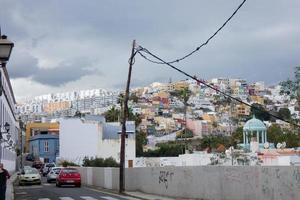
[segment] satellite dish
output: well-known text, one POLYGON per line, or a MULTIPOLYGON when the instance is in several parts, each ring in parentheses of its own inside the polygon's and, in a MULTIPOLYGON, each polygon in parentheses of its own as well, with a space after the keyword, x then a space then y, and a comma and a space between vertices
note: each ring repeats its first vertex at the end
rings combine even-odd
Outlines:
POLYGON ((269 149, 270 145, 268 142, 265 142, 264 144, 264 148, 267 149, 269 149))
POLYGON ((279 149, 283 146, 281 145, 283 144, 279 143, 276 145, 277 149, 279 149))
POLYGON ((285 148, 286 146, 286 142, 283 142, 282 144, 282 148, 285 148))

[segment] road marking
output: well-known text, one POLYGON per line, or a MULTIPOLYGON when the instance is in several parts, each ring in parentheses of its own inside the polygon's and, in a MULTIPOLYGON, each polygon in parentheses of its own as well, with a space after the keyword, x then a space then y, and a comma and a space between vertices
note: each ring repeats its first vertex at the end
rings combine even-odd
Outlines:
POLYGON ((14 194, 18 195, 24 195, 28 193, 26 192, 18 192, 14 194))
POLYGON ((106 196, 102 196, 100 197, 108 200, 119 200, 117 199, 112 197, 106 196))
POLYGON ((51 200, 48 198, 40 198, 37 200, 51 200))
POLYGON ((126 196, 126 197, 123 195, 119 195, 115 193, 107 192, 100 189, 95 189, 86 187, 86 189, 100 193, 108 195, 112 195, 123 199, 134 200, 139 200, 139 199, 132 197, 126 196))
POLYGON ((37 189, 42 188, 42 186, 18 186, 17 189, 37 189))
POLYGON ((45 183, 42 185, 47 186, 52 185, 48 183, 45 183))
POLYGON ((75 200, 73 198, 69 197, 59 197, 59 199, 64 200, 75 200))
POLYGON ((80 198, 87 200, 98 200, 98 199, 88 196, 80 196, 80 198))

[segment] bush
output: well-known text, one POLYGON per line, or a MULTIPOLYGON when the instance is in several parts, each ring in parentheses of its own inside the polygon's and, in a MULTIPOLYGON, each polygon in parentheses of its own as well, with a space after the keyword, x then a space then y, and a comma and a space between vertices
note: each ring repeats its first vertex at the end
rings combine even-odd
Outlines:
POLYGON ((79 166, 79 165, 71 161, 63 160, 61 161, 60 161, 59 165, 64 166, 62 167, 75 166, 79 166))
POLYGON ((111 157, 105 159, 96 157, 94 159, 93 157, 89 158, 86 156, 83 160, 83 166, 88 167, 119 167, 119 163, 117 163, 115 159, 111 157))

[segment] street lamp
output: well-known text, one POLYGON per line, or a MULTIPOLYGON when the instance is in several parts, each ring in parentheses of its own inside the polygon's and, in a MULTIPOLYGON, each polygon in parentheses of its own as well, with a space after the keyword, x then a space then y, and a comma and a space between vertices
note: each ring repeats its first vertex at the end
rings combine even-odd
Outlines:
POLYGON ((14 48, 14 43, 9 40, 8 40, 6 35, 1 35, 1 31, 0 34, 0 64, 2 64, 4 66, 7 61, 9 60, 12 50, 13 46, 14 48))

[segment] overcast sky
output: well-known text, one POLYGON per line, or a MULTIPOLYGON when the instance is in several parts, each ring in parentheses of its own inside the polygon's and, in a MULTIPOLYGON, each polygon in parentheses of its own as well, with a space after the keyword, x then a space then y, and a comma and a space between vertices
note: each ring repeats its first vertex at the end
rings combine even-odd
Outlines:
MULTIPOLYGON (((126 83, 131 44, 134 38, 139 44, 167 60, 183 56, 205 41, 232 13, 242 1, 242 0, 136 0, 53 0, 44 1, 38 0, 0 0, 0 21, 2 28, 2 33, 6 34, 15 44, 10 61, 7 65, 15 95, 17 99, 27 96, 32 96, 50 93, 96 88, 115 89, 124 89, 126 83)), ((300 65, 300 11, 300 1, 294 0, 248 0, 226 27, 206 46, 193 56, 176 65, 185 71, 200 78, 207 79, 217 77, 244 78, 250 82, 259 81, 265 81, 268 85, 277 83, 288 78, 293 78, 294 67, 300 65)), ((144 86, 154 82, 167 82, 171 77, 173 81, 187 78, 185 76, 165 66, 152 64, 137 56, 133 71, 132 86, 144 86)))

